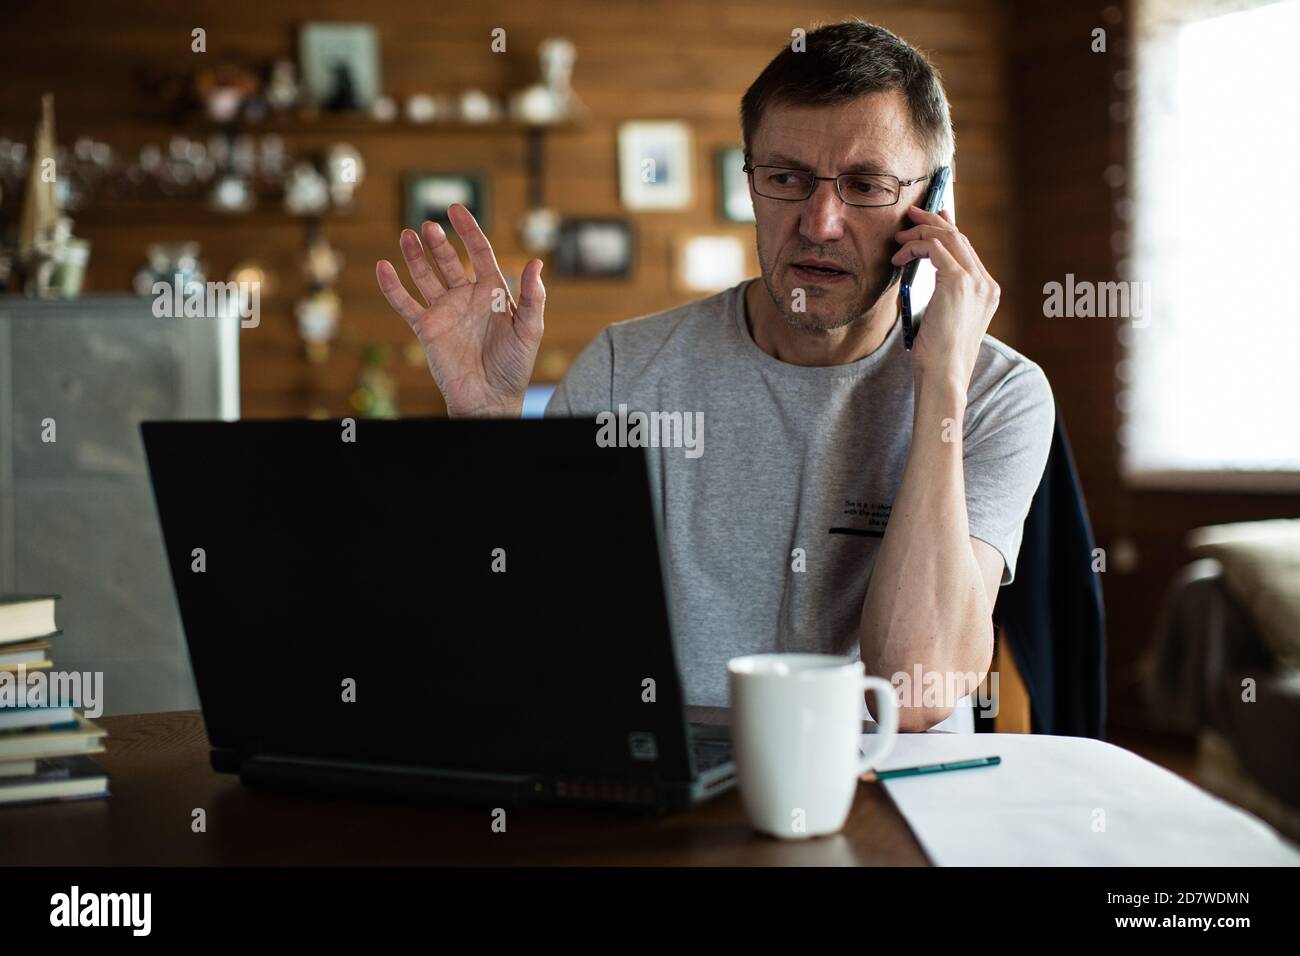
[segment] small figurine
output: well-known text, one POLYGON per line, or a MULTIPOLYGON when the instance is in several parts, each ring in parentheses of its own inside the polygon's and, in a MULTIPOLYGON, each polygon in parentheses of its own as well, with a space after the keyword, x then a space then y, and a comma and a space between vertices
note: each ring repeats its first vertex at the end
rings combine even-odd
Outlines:
POLYGON ((314 166, 307 162, 298 162, 294 166, 285 184, 285 207, 293 215, 308 216, 321 214, 329 206, 329 185, 326 179, 314 166))
POLYGON ((296 77, 296 67, 293 61, 282 59, 274 63, 266 93, 266 99, 273 110, 280 112, 292 109, 297 105, 299 97, 299 88, 296 77))
POLYGON ((261 84, 256 76, 241 66, 234 64, 223 64, 213 69, 202 71, 195 79, 195 95, 204 106, 208 115, 214 122, 229 123, 237 119, 246 102, 258 94, 261 84))
POLYGON ((327 112, 345 112, 354 111, 360 108, 354 79, 347 63, 338 61, 332 64, 331 71, 332 75, 329 93, 323 98, 322 109, 327 112))

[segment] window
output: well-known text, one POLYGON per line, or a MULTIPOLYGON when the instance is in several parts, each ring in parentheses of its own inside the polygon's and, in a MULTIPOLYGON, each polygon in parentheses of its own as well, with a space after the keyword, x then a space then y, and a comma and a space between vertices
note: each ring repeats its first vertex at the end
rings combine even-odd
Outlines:
POLYGON ((1131 220, 1131 253, 1119 269, 1148 308, 1119 327, 1123 358, 1119 362, 1122 468, 1133 484, 1286 490, 1300 489, 1300 187, 1296 173, 1300 158, 1300 0, 1137 0, 1135 115, 1129 197, 1118 212, 1131 220))

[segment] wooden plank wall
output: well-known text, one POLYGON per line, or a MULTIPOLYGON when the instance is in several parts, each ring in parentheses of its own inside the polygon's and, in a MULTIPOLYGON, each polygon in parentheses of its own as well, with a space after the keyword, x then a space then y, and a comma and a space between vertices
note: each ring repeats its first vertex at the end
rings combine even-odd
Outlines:
MULTIPOLYGON (((91 135, 133 152, 146 142, 164 143, 175 129, 147 117, 157 106, 139 80, 145 70, 193 70, 200 55, 190 53, 190 30, 207 30, 209 64, 229 54, 264 61, 296 54, 298 24, 310 21, 368 21, 380 30, 384 90, 401 98, 412 91, 451 92, 475 86, 500 95, 536 79, 538 42, 551 35, 566 35, 578 44, 574 87, 593 114, 588 126, 549 138, 547 199, 565 215, 623 215, 617 188, 617 126, 630 118, 688 120, 695 138, 696 200, 687 211, 633 214, 637 250, 634 274, 627 281, 563 279, 547 269, 547 332, 540 365, 552 380, 605 324, 677 305, 694 297, 672 289, 670 271, 674 243, 687 234, 728 232, 751 240, 753 227, 723 222, 718 215, 715 150, 739 143, 738 104, 744 89, 797 28, 859 16, 884 24, 932 54, 947 80, 957 127, 959 216, 994 275, 1011 273, 1001 4, 993 0, 894 0, 866 5, 838 0, 805 4, 748 0, 581 0, 412 4, 303 0, 248 6, 210 0, 188 0, 185 4, 44 2, 11 6, 0 40, 0 135, 29 140, 43 90, 55 93, 59 141, 91 135), (507 29, 507 53, 490 52, 490 31, 507 29)), ((244 336, 242 396, 246 416, 344 415, 366 343, 390 344, 403 414, 437 414, 443 406, 421 361, 406 362, 402 349, 413 337, 380 297, 372 272, 377 257, 397 258, 402 173, 413 170, 478 170, 490 177, 490 236, 504 268, 518 272, 530 256, 519 250, 513 225, 526 208, 525 140, 518 131, 380 129, 336 134, 305 124, 284 134, 290 149, 322 148, 341 138, 362 151, 368 169, 352 216, 329 220, 326 234, 347 261, 338 287, 344 303, 343 339, 322 366, 306 362, 291 310, 302 288, 299 264, 304 229, 276 207, 229 218, 177 201, 99 205, 80 216, 76 231, 93 242, 89 290, 125 292, 151 241, 192 239, 200 242, 213 279, 246 257, 262 260, 278 275, 278 294, 263 301, 262 325, 244 336)), ((1009 288, 993 332, 1014 342, 1015 292, 1009 288)), ((201 125, 180 132, 206 139, 201 125)))

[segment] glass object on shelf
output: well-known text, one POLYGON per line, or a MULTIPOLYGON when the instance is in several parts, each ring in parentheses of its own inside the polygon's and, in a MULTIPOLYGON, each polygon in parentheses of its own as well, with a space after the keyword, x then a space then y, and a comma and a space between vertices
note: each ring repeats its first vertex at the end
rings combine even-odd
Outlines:
POLYGON ((60 255, 56 256, 51 278, 51 291, 65 298, 75 298, 80 295, 90 254, 90 244, 88 240, 75 238, 69 235, 65 241, 60 255))
POLYGON ((153 295, 153 287, 156 282, 180 285, 183 295, 188 295, 193 285, 203 290, 206 281, 204 264, 199 259, 200 247, 197 242, 188 241, 176 243, 152 243, 147 248, 147 264, 137 272, 133 282, 133 289, 140 297, 153 295))
POLYGON ((256 203, 256 198, 246 179, 234 172, 228 172, 219 178, 210 195, 210 206, 217 211, 231 213, 244 212, 253 208, 256 203))
POLYGON ((28 280, 25 290, 28 294, 43 298, 55 297, 76 298, 80 293, 90 249, 89 241, 72 237, 72 220, 61 216, 48 235, 37 240, 28 261, 28 280))
POLYGON ((293 215, 306 216, 320 215, 328 206, 330 200, 329 185, 326 179, 314 166, 307 162, 298 162, 294 166, 286 182, 284 200, 287 211, 293 215))

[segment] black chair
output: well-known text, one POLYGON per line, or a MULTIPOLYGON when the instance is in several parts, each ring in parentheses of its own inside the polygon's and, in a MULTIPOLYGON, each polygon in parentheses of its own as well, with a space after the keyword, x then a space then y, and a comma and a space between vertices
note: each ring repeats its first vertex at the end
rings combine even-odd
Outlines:
MULTIPOLYGON (((1088 515, 1066 434, 1058 413, 1046 466, 1025 521, 1015 580, 1001 589, 993 614, 997 646, 995 662, 1009 651, 1029 698, 1030 731, 1036 733, 1103 738, 1105 711, 1104 609, 1098 573, 1093 570, 1095 546, 1088 515)), ((994 720, 976 710, 976 731, 993 732, 994 720)))

